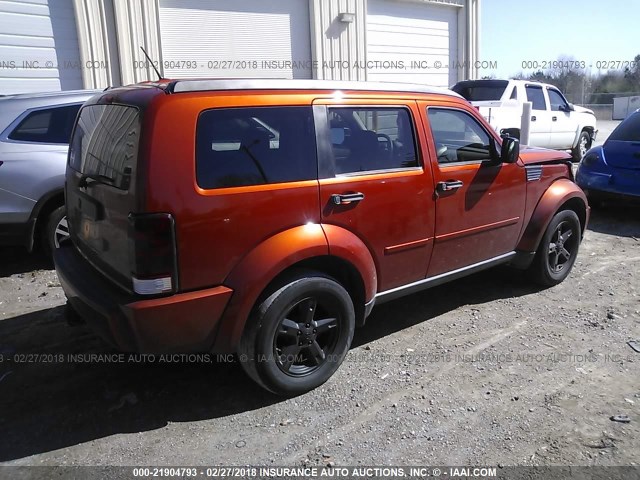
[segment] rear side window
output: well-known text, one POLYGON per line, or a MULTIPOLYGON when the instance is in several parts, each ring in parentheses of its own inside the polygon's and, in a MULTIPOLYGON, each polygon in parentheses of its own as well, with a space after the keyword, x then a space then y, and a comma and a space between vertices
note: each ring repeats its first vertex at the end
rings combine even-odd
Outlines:
POLYGON ((317 179, 317 170, 315 134, 311 107, 256 107, 207 110, 201 113, 198 120, 196 138, 196 174, 198 186, 205 189, 211 189, 308 180, 317 179))
POLYGON ((418 167, 413 129, 409 111, 404 108, 396 108, 382 107, 378 108, 350 107, 335 107, 328 109, 330 131, 332 148, 335 161, 335 168, 336 174, 347 174, 359 172, 409 168, 418 167))
POLYGON ((99 176, 101 181, 120 189, 128 189, 136 169, 140 131, 140 120, 138 110, 134 107, 119 105, 91 105, 82 109, 75 129, 70 147, 69 162, 70 167, 86 175, 99 176))
POLYGON ((546 104, 543 92, 542 87, 534 86, 526 86, 526 93, 528 101, 532 102, 532 110, 546 110, 546 104))
POLYGON ((81 105, 80 104, 43 109, 29 113, 9 135, 8 139, 19 141, 55 144, 67 144, 69 143, 73 125, 81 105))

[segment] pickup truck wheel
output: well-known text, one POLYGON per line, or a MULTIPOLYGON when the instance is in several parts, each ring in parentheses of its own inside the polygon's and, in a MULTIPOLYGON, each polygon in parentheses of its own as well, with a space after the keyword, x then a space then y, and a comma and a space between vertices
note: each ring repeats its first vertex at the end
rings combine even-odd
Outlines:
POLYGON ((580 135, 576 147, 572 151, 574 161, 580 161, 591 147, 591 138, 588 132, 583 130, 580 135))
POLYGON ((248 375, 261 386, 278 395, 292 396, 304 393, 321 385, 331 377, 345 358, 354 335, 355 317, 353 303, 347 291, 332 278, 316 272, 309 272, 295 278, 262 301, 249 321, 239 347, 238 353, 241 364, 248 375))
POLYGON ((557 213, 551 221, 541 241, 533 263, 530 268, 530 272, 537 283, 546 286, 553 286, 562 282, 569 274, 576 260, 580 243, 581 229, 578 217, 573 210, 564 210, 557 213))

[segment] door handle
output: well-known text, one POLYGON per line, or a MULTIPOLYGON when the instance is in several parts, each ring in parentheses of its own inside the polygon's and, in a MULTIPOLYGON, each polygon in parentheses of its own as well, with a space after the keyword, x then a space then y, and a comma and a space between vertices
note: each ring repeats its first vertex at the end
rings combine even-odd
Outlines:
POLYGON ((458 180, 451 180, 449 181, 438 182, 437 185, 437 190, 443 192, 447 192, 456 190, 460 188, 464 185, 462 181, 458 180))
POLYGON ((336 205, 345 205, 364 200, 365 196, 363 193, 357 192, 356 193, 344 194, 331 194, 331 202, 336 205))
POLYGON ((532 116, 531 119, 531 121, 536 121, 537 120, 536 116, 532 116))
POLYGON ((557 121, 557 117, 555 116, 553 116, 552 119, 552 121, 557 121))

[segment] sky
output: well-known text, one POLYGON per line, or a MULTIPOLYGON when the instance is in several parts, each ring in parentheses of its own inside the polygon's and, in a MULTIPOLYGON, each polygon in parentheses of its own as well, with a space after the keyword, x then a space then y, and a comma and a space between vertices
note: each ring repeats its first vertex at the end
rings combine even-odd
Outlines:
POLYGON ((615 69, 622 69, 640 53, 640 0, 535 0, 531 1, 513 0, 481 0, 480 25, 480 60, 497 61, 497 68, 480 69, 480 77, 491 75, 497 78, 509 78, 522 71, 526 73, 537 70, 524 68, 538 62, 538 69, 543 69, 544 63, 556 60, 561 56, 570 57, 579 62, 584 62, 587 71, 596 74, 600 65, 615 69))

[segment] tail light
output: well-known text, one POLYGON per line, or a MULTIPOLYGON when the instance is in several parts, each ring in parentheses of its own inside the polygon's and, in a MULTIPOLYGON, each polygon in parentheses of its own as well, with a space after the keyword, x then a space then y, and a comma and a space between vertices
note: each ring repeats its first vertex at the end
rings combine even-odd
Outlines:
POLYGON ((175 233, 175 221, 171 214, 163 213, 156 213, 152 214, 129 214, 130 240, 130 255, 132 270, 133 291, 142 295, 153 295, 173 293, 177 290, 177 259, 175 233))

